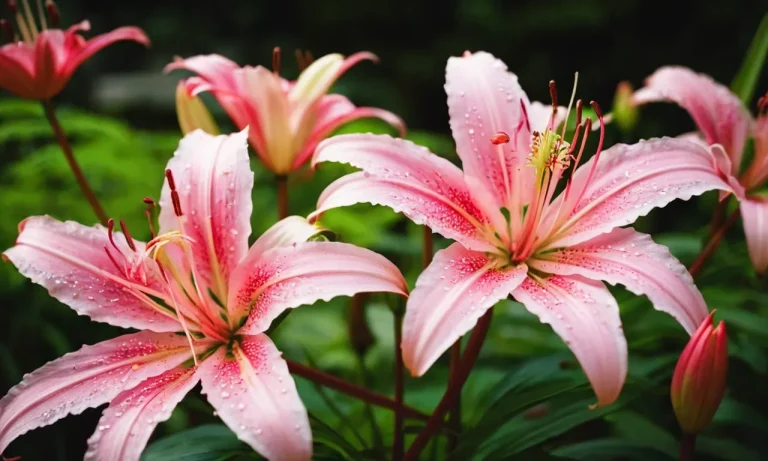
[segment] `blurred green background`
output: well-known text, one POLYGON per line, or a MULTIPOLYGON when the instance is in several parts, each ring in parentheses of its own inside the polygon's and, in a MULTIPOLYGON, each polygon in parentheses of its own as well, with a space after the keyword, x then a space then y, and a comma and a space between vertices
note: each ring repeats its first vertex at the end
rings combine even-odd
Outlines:
MULTIPOLYGON (((344 76, 333 89, 360 105, 379 106, 401 115, 409 126, 409 137, 455 162, 443 88, 445 60, 466 50, 487 50, 506 62, 533 100, 548 100, 547 81, 555 78, 564 99, 576 70, 580 73, 578 97, 596 100, 609 112, 618 82, 628 80, 636 87, 660 65, 683 64, 729 85, 738 69, 766 8, 764 1, 597 1, 555 1, 449 0, 441 2, 265 1, 218 2, 150 1, 116 2, 67 0, 59 3, 64 25, 88 18, 95 35, 125 24, 141 26, 154 42, 149 50, 132 43, 119 43, 88 60, 55 102, 78 159, 109 214, 127 220, 135 237, 147 239, 141 197, 159 195, 164 166, 179 140, 173 97, 176 82, 187 74, 162 75, 162 68, 175 57, 218 52, 242 64, 269 65, 273 46, 285 49, 283 76, 296 76, 293 48, 309 49, 314 55, 371 50, 381 58, 380 64, 363 63, 344 76)), ((466 432, 453 459, 674 459, 678 434, 667 395, 671 368, 687 337, 671 318, 652 310, 647 300, 612 288, 621 302, 632 372, 622 401, 606 409, 587 411, 594 399, 570 353, 547 326, 542 326, 517 303, 505 300, 497 309, 489 338, 463 396, 466 432)), ((703 434, 699 446, 702 459, 768 460, 768 392, 764 385, 768 372, 768 283, 755 275, 747 260, 742 231, 736 227, 697 281, 709 303, 728 324, 732 359, 727 398, 712 427, 703 434)), ((78 190, 38 105, 0 93, 0 247, 12 247, 18 222, 29 215, 44 214, 89 224, 96 220, 78 190)), ((359 355, 349 342, 349 299, 341 299, 295 310, 273 335, 284 354, 391 395, 393 355, 391 300, 377 294, 366 299, 366 315, 373 339, 359 355)), ((82 318, 18 275, 11 264, 1 264, 0 275, 0 395, 21 380, 22 375, 73 349, 121 334, 120 330, 82 318)), ((297 378, 302 396, 312 415, 318 459, 380 459, 387 450, 380 448, 363 404, 297 378)), ((156 432, 157 443, 145 453, 148 460, 251 459, 196 390, 156 432)), ((329 212, 323 221, 343 240, 379 251, 397 263, 412 284, 420 271, 421 229, 386 209, 362 206, 329 212)), ((711 194, 690 201, 675 203, 640 220, 636 226, 670 248, 686 264, 699 252, 716 196, 711 194)), ((25 460, 79 460, 100 413, 94 409, 25 435, 12 444, 5 456, 22 455, 25 460)), ((609 126, 607 144, 690 131, 694 126, 683 111, 671 105, 645 107, 633 131, 609 126)), ((299 215, 310 213, 321 190, 348 168, 324 164, 315 175, 306 168, 291 177, 291 210, 299 215)), ((422 380, 408 379, 406 401, 429 412, 443 393, 448 361, 441 361, 422 380)), ((276 221, 275 200, 271 175, 255 160, 254 233, 260 233, 276 221)), ((392 414, 377 410, 375 416, 385 445, 391 442, 392 414)), ((341 131, 388 131, 382 123, 363 121, 341 131)), ((426 451, 435 459, 445 459, 443 438, 426 451)), ((768 73, 761 74, 756 94, 768 91, 768 73)), ((225 127, 227 117, 212 103, 208 104, 225 127)))

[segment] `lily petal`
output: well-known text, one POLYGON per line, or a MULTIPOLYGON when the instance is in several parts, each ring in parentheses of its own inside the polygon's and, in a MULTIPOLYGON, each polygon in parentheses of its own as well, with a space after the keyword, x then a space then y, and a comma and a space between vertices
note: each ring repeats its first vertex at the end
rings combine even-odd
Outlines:
POLYGON ((199 374, 202 381, 203 390, 223 421, 229 426, 238 437, 268 459, 292 461, 309 460, 312 454, 311 433, 307 412, 299 397, 295 384, 281 355, 271 340, 265 335, 243 337, 232 345, 230 357, 224 347, 220 349, 200 365, 199 374))
POLYGON ((16 94, 21 97, 29 99, 35 99, 39 96, 34 85, 34 53, 32 48, 25 44, 21 43, 13 43, 0 46, 0 67, 3 71, 0 75, 0 87, 8 90, 16 94))
POLYGON ((247 256, 242 262, 242 264, 250 264, 260 257, 266 251, 274 248, 290 246, 297 243, 305 242, 310 238, 317 235, 324 229, 308 222, 305 218, 298 216, 289 216, 279 221, 262 234, 250 248, 247 256))
POLYGON ((543 323, 549 324, 571 349, 580 363, 597 396, 599 405, 603 406, 613 403, 619 395, 625 381, 627 372, 627 346, 619 316, 618 306, 614 298, 601 282, 589 280, 578 275, 568 276, 555 275, 547 278, 527 278, 511 295, 520 302, 543 323))
POLYGON ((498 200, 498 206, 521 206, 528 202, 534 178, 534 169, 525 167, 526 158, 530 150, 531 137, 528 120, 523 111, 523 107, 527 110, 530 105, 527 96, 520 86, 516 75, 507 71, 505 64, 487 52, 480 52, 462 57, 450 57, 447 64, 445 88, 447 93, 451 128, 463 166, 464 172, 485 182, 498 200), (507 144, 494 145, 490 138, 499 132, 506 132, 512 141, 507 144))
POLYGON ((253 174, 250 168, 247 147, 247 130, 228 136, 212 136, 198 129, 183 138, 168 165, 179 193, 183 215, 180 219, 174 213, 171 197, 171 190, 166 179, 161 194, 159 222, 162 233, 178 229, 182 224, 184 234, 193 240, 190 245, 196 265, 197 282, 201 284, 200 291, 207 294, 209 288, 221 299, 226 299, 226 283, 232 270, 247 252, 250 232, 250 217, 252 209, 251 192, 253 185, 253 174))
POLYGON ((125 391, 118 395, 110 404, 99 421, 97 430, 88 441, 88 450, 85 455, 85 461, 115 460, 126 461, 138 461, 151 435, 157 424, 168 419, 175 407, 200 379, 195 374, 195 368, 177 367, 157 376, 146 379, 134 388, 125 391))
POLYGON ((721 143, 731 158, 733 167, 732 174, 738 175, 745 143, 752 123, 750 114, 735 94, 726 87, 716 82, 707 75, 697 73, 687 68, 670 66, 660 68, 646 79, 646 86, 637 91, 632 98, 638 104, 660 101, 670 101, 676 103, 688 111, 710 144, 721 143))
POLYGON ((764 273, 768 268, 768 195, 753 196, 743 199, 740 204, 743 224, 749 252, 750 260, 758 273, 764 273))
POLYGON ((261 258, 239 265, 233 274, 230 290, 229 306, 234 326, 248 315, 248 320, 240 331, 246 334, 257 334, 265 331, 274 319, 286 309, 314 303, 319 300, 329 300, 337 296, 349 296, 365 292, 391 292, 403 295, 407 294, 407 286, 398 268, 381 255, 353 245, 335 242, 306 242, 272 249, 264 253, 261 258))
POLYGON ((657 310, 669 313, 684 327, 689 334, 693 333, 709 313, 703 298, 685 267, 673 256, 665 246, 654 243, 649 235, 640 233, 630 228, 617 228, 612 231, 576 245, 544 254, 528 263, 531 267, 540 271, 564 276, 577 274, 591 279, 602 280, 614 285, 621 284, 636 295, 646 295, 657 310))
MULTIPOLYGON (((145 293, 161 299, 165 298, 155 262, 148 258, 142 258, 144 243, 134 242, 138 251, 131 260, 124 259, 110 243, 106 229, 102 227, 86 227, 74 222, 61 222, 47 216, 29 217, 20 224, 20 232, 15 246, 3 253, 3 257, 12 262, 24 276, 47 289, 52 296, 82 315, 86 315, 95 320, 126 328, 148 329, 155 331, 178 331, 179 324, 173 313, 162 308, 152 301, 145 293), (109 250, 118 263, 126 265, 122 272, 113 264, 105 249, 109 250)), ((113 233, 113 241, 123 255, 133 255, 121 233, 113 233)))
POLYGON ((539 236, 547 239, 544 248, 565 247, 588 240, 619 226, 630 224, 656 207, 662 207, 676 199, 688 200, 692 197, 714 189, 732 191, 730 187, 718 172, 713 155, 705 146, 671 137, 637 142, 632 145, 618 144, 602 153, 595 168, 594 174, 590 175, 596 156, 589 160, 575 172, 571 189, 572 195, 563 203, 565 193, 561 194, 550 206, 544 220, 548 221, 558 214, 560 223, 550 236, 539 236))
POLYGON ((144 331, 138 333, 125 335, 90 346, 85 346, 78 351, 68 354, 47 364, 26 376, 22 382, 11 389, 0 401, 0 453, 17 437, 33 429, 51 424, 68 415, 75 414, 110 401, 123 391, 134 387, 149 377, 156 376, 191 359, 191 352, 185 336, 171 333, 156 333, 144 331))
POLYGON ((240 67, 234 62, 223 56, 215 54, 209 55, 199 55, 184 59, 178 58, 164 68, 164 72, 168 72, 179 69, 184 69, 195 73, 213 86, 225 88, 232 90, 235 88, 232 73, 240 67))
MULTIPOLYGON (((120 27, 107 33, 99 35, 88 40, 69 40, 65 43, 70 47, 66 50, 69 56, 63 69, 64 75, 70 75, 85 61, 99 51, 116 42, 121 41, 133 41, 148 47, 150 43, 149 39, 145 33, 139 28, 130 26, 120 27)), ((78 30, 83 30, 83 24, 73 26, 71 29, 78 28, 78 30)))
POLYGON ((457 240, 469 248, 482 251, 492 249, 480 232, 484 218, 473 201, 459 169, 448 161, 411 142, 384 135, 351 134, 335 136, 322 142, 317 148, 312 163, 313 167, 322 162, 329 161, 347 163, 364 171, 341 177, 325 189, 318 201, 317 210, 309 216, 311 222, 329 209, 361 203, 368 203, 388 206, 397 212, 402 213, 417 224, 423 224, 446 237, 457 240))
POLYGON ((488 258, 484 253, 468 250, 458 243, 454 243, 446 249, 436 253, 432 262, 419 277, 408 301, 403 326, 402 352, 405 365, 414 376, 422 376, 446 349, 475 325, 480 317, 492 306, 509 295, 525 279, 527 268, 524 264, 504 269, 496 269, 496 262, 488 258))

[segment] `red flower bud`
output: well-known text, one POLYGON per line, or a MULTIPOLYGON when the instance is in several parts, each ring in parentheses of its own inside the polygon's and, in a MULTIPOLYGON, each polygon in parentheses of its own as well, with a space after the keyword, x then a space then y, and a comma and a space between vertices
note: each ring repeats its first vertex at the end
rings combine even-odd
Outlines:
POLYGON ((713 323, 714 310, 702 323, 693 335, 681 355, 675 369, 671 387, 671 400, 678 421, 684 432, 692 434, 698 433, 711 422, 725 392, 728 359, 726 327, 722 321, 714 328, 713 323))

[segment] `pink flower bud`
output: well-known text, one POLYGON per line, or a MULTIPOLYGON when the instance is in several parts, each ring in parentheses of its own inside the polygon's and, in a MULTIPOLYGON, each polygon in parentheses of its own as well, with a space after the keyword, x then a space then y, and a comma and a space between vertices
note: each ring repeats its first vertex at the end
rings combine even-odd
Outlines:
POLYGON ((682 353, 675 369, 671 387, 671 400, 678 421, 684 432, 694 434, 699 432, 711 422, 725 392, 728 359, 726 327, 722 321, 714 328, 713 323, 714 310, 702 323, 692 336, 682 353))

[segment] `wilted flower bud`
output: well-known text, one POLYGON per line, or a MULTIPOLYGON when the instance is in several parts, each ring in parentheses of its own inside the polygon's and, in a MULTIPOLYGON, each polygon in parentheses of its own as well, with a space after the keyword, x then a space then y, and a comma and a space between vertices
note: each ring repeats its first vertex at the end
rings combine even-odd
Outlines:
POLYGON ((176 91, 176 103, 177 115, 180 127, 182 131, 185 135, 197 129, 201 129, 207 133, 214 135, 219 135, 219 130, 213 118, 199 97, 191 95, 183 82, 179 82, 176 91))
POLYGON ((618 84, 613 103, 612 114, 615 121, 623 132, 631 131, 635 127, 638 117, 638 110, 636 106, 632 101, 633 89, 632 85, 628 81, 623 81, 618 84))
POLYGON ((717 326, 713 327, 714 310, 702 323, 693 335, 681 355, 674 372, 671 389, 671 400, 678 421, 684 432, 692 434, 698 433, 711 422, 725 392, 728 359, 726 327, 722 320, 717 326))

